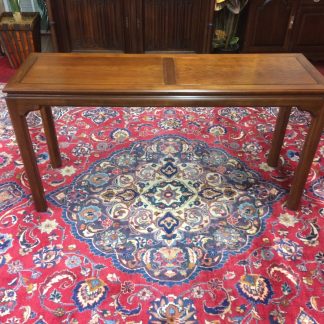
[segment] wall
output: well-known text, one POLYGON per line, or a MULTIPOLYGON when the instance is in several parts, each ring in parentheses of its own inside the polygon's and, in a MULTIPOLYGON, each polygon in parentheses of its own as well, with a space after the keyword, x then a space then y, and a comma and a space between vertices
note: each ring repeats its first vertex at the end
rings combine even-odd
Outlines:
MULTIPOLYGON (((21 11, 28 12, 33 12, 37 10, 38 10, 37 0, 20 0, 19 2, 20 8, 21 6, 21 11)), ((0 9, 2 5, 6 11, 10 11, 10 9, 9 0, 0 0, 0 9)))
POLYGON ((0 0, 0 15, 4 10, 4 5, 2 0, 0 0))

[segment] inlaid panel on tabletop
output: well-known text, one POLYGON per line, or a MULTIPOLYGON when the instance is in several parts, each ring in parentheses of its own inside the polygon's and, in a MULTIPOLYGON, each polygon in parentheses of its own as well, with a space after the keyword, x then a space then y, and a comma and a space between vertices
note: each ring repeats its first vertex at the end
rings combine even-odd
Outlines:
POLYGON ((47 53, 42 55, 34 53, 29 58, 20 72, 7 86, 6 90, 10 93, 15 89, 21 92, 32 93, 36 88, 38 93, 48 93, 59 92, 60 94, 83 91, 91 93, 120 93, 165 94, 178 92, 183 95, 190 94, 208 93, 218 95, 224 93, 247 95, 252 94, 300 94, 315 93, 323 91, 323 78, 317 70, 300 54, 254 54, 212 55, 150 54, 57 54, 47 53))

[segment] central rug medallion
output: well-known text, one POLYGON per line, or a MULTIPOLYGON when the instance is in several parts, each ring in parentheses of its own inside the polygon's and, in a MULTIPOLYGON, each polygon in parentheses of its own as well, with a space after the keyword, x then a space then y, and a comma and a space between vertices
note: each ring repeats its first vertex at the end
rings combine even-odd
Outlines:
POLYGON ((262 180, 258 174, 251 170, 240 161, 222 150, 210 147, 201 141, 196 141, 173 135, 168 135, 132 144, 129 148, 117 151, 107 158, 94 163, 89 169, 77 177, 70 186, 50 194, 50 199, 64 210, 63 217, 71 226, 75 237, 88 243, 94 253, 112 259, 116 267, 123 271, 141 273, 149 280, 172 285, 193 279, 201 270, 221 268, 230 255, 238 254, 248 249, 254 237, 259 236, 265 226, 265 219, 270 215, 272 204, 280 199, 285 191, 270 182, 262 180))

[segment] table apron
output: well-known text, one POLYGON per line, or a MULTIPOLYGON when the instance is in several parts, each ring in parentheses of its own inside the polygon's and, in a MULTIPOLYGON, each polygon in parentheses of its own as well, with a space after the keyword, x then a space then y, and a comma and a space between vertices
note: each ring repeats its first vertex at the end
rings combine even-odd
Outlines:
POLYGON ((5 97, 9 101, 14 101, 28 105, 69 106, 100 106, 104 105, 121 107, 142 106, 158 106, 156 107, 172 106, 236 106, 240 107, 245 106, 296 106, 301 107, 306 106, 310 108, 314 107, 318 107, 322 105, 324 101, 324 97, 319 95, 313 96, 297 96, 299 95, 279 96, 260 95, 256 96, 219 96, 215 95, 211 96, 169 95, 111 95, 52 95, 48 96, 44 95, 18 95, 10 94, 5 97))

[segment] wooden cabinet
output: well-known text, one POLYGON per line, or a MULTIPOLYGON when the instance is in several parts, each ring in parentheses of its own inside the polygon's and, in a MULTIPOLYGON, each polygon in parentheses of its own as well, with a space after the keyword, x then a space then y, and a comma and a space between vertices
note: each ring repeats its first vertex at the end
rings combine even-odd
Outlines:
POLYGON ((292 36, 292 40, 291 51, 296 52, 302 52, 309 57, 313 59, 324 59, 324 0, 315 1, 313 0, 303 0, 296 14, 295 20, 295 24, 294 32, 292 36))
POLYGON ((273 0, 269 1, 261 0, 251 0, 248 7, 248 15, 244 39, 243 52, 302 52, 311 59, 324 59, 324 0, 273 0))
MULTIPOLYGON (((193 51, 197 52, 201 51, 202 44, 201 43, 202 39, 200 36, 202 32, 200 24, 200 10, 203 0, 184 0, 180 1, 170 0, 145 0, 144 13, 144 51, 193 51)), ((207 18, 204 23, 208 23, 207 18)))
POLYGON ((210 52, 211 46, 213 12, 214 0, 53 0, 47 2, 51 9, 52 18, 50 16, 55 33, 59 51, 65 52, 78 51, 116 51, 134 53, 170 51, 193 52, 210 52))
POLYGON ((292 29, 293 19, 297 1, 295 0, 273 0, 265 4, 265 0, 252 0, 249 5, 248 10, 248 19, 246 29, 244 44, 244 52, 285 52, 289 50, 289 45, 292 29))
POLYGON ((104 50, 119 51, 125 51, 123 9, 120 0, 55 0, 50 2, 52 10, 52 23, 56 33, 58 48, 62 52, 81 51, 100 51, 104 50))

